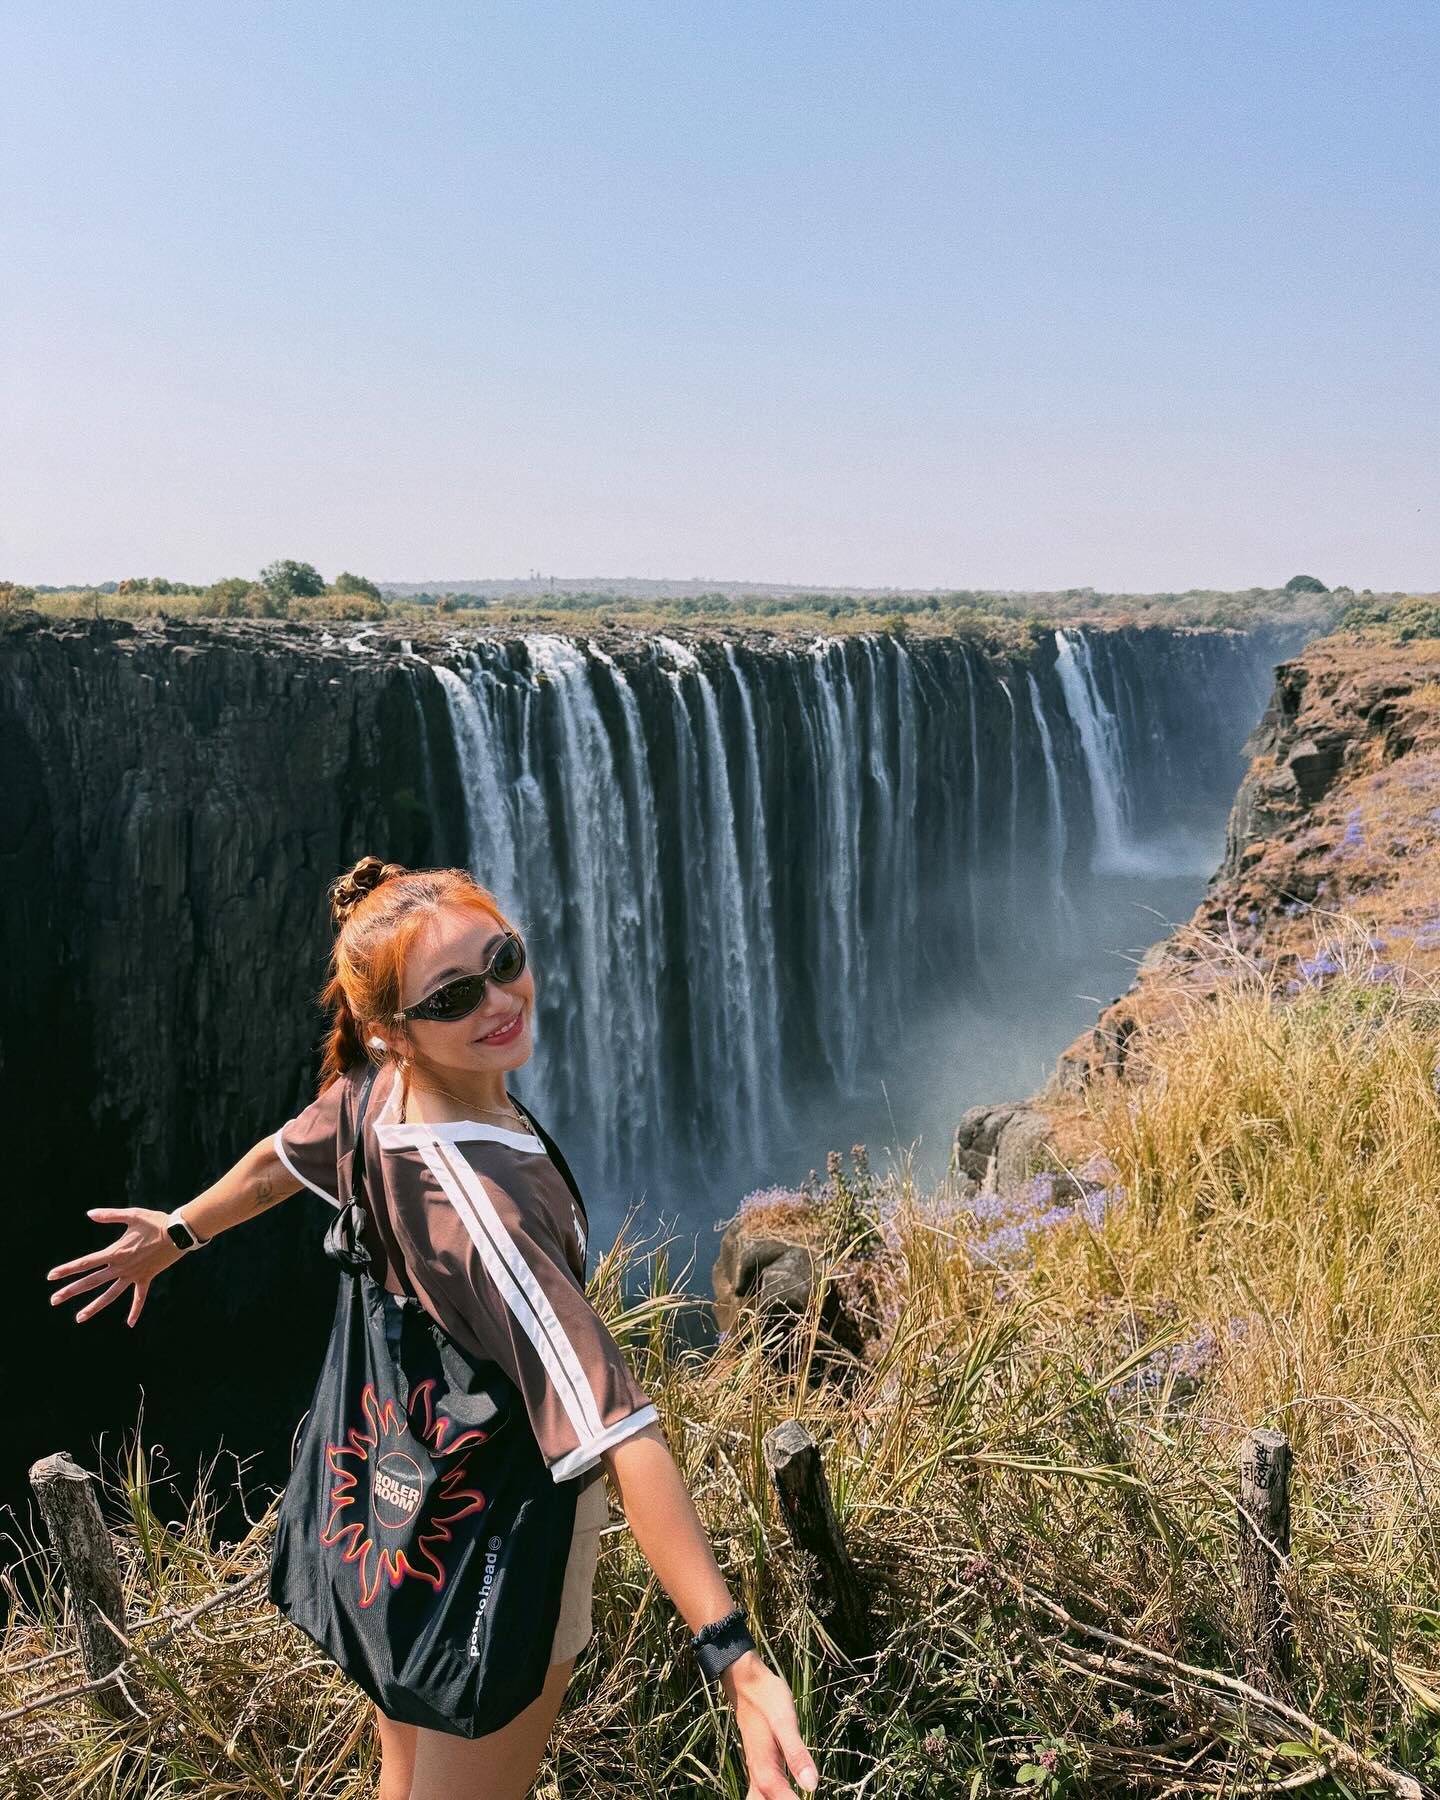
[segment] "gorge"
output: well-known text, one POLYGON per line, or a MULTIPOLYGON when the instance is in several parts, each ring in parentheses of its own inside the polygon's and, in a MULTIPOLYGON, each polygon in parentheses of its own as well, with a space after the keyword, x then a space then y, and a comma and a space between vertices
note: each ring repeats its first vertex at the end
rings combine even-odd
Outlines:
POLYGON ((1305 632, 1053 628, 1016 642, 869 633, 799 642, 757 634, 464 637, 254 621, 199 624, 32 620, 0 637, 0 898, 7 951, 0 1036, 19 1273, 0 1499, 14 1496, 30 1459, 134 1420, 136 1384, 146 1391, 145 1431, 183 1465, 223 1441, 278 1481, 328 1323, 330 1279, 309 1198, 276 1209, 159 1282, 133 1335, 116 1305, 82 1327, 49 1308, 44 1269, 101 1242, 89 1205, 179 1205, 311 1096, 321 1020, 313 1002, 329 945, 325 886, 358 855, 471 866, 522 926, 537 970, 536 1054, 513 1084, 565 1146, 606 1243, 627 1211, 710 1254, 712 1225, 752 1186, 797 1179, 832 1147, 917 1145, 917 1168, 940 1172, 956 1118, 972 1102, 1028 1089, 1198 895, 1223 851, 1225 819, 1277 660, 1298 650, 1305 632))

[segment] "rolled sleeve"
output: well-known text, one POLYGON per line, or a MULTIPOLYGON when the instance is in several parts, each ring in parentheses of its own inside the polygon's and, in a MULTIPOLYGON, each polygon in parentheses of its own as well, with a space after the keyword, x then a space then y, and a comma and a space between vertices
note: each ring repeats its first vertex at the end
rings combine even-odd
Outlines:
POLYGON ((595 1465, 607 1449, 659 1419, 654 1404, 635 1379, 617 1343, 582 1289, 558 1237, 552 1239, 547 1217, 525 1211, 505 1188, 470 1165, 463 1144, 432 1142, 423 1152, 434 1176, 462 1222, 475 1252, 471 1271, 481 1305, 471 1325, 483 1350, 507 1371, 519 1389, 543 1457, 556 1482, 576 1477, 595 1465))
POLYGON ((272 1142, 280 1161, 292 1177, 333 1206, 339 1206, 339 1134, 345 1086, 344 1078, 336 1078, 329 1083, 308 1106, 274 1133, 272 1142))

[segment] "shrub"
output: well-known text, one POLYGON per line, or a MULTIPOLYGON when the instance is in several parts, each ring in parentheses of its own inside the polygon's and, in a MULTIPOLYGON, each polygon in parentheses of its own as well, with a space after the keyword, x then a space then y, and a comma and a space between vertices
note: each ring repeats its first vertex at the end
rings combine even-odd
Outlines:
POLYGON ((386 618, 388 614, 384 602, 364 594, 330 592, 291 600, 286 610, 288 617, 295 619, 320 620, 369 620, 386 618))
POLYGON ((367 578, 348 571, 342 571, 331 585, 334 593, 355 594, 367 596, 377 601, 384 600, 381 591, 377 584, 367 578))
POLYGON ((35 597, 35 589, 5 580, 0 580, 0 611, 7 612, 31 605, 35 597))

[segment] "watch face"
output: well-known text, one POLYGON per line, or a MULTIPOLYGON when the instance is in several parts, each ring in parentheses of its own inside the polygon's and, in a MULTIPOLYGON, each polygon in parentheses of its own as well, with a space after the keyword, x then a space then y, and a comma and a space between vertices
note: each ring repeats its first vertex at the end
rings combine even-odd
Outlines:
POLYGON ((182 1221, 175 1220, 168 1223, 167 1232, 172 1241, 179 1247, 183 1249, 188 1249, 194 1247, 196 1240, 194 1235, 182 1221))

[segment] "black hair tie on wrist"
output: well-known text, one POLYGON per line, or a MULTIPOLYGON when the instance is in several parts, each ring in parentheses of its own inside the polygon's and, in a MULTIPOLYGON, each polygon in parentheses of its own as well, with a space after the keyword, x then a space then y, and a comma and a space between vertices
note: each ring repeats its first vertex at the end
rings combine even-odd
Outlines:
POLYGON ((755 1648, 755 1643, 746 1626, 747 1610, 742 1606, 738 1606, 722 1618, 705 1625, 691 1637, 691 1645, 702 1673, 708 1681, 715 1682, 722 1670, 747 1651, 755 1648))

